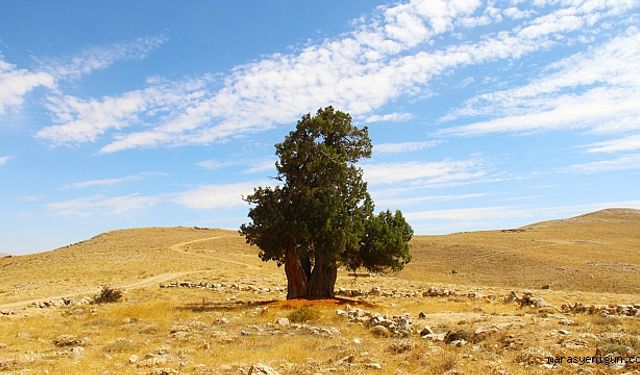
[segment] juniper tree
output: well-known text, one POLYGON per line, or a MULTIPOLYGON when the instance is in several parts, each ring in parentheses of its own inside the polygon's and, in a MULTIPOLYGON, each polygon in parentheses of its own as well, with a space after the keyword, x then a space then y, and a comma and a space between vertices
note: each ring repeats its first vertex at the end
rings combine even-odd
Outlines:
POLYGON ((374 216, 374 206, 362 177, 363 171, 355 165, 361 158, 371 158, 372 146, 366 126, 361 129, 352 125, 350 115, 328 107, 317 111, 316 115, 306 114, 298 122, 295 130, 290 132, 281 143, 275 145, 278 160, 276 164, 278 182, 275 187, 258 187, 245 200, 251 204, 249 213, 250 223, 242 225, 240 231, 248 243, 259 247, 259 257, 264 261, 274 261, 284 266, 288 282, 287 299, 333 297, 338 268, 342 266, 351 270, 361 267, 371 271, 400 271, 410 258, 408 243, 414 233, 399 211, 393 213, 387 211, 374 216))

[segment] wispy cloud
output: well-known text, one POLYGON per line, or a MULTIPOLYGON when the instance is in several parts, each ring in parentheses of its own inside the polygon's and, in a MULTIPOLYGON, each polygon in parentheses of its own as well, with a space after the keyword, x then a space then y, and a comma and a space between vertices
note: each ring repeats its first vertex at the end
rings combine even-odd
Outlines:
POLYGON ((252 163, 250 167, 244 170, 243 172, 248 174, 253 173, 265 172, 270 171, 275 171, 276 170, 275 165, 276 160, 274 159, 270 159, 266 160, 252 163))
POLYGON ((107 197, 103 195, 94 195, 87 197, 51 203, 47 204, 47 208, 53 215, 86 217, 96 215, 104 215, 108 216, 115 215, 121 215, 129 212, 152 207, 156 205, 162 198, 158 196, 147 196, 136 194, 127 195, 112 197, 107 197))
POLYGON ((377 195, 373 192, 374 200, 377 207, 390 208, 404 207, 427 203, 431 203, 448 202, 462 200, 475 199, 483 197, 487 195, 483 193, 454 194, 440 195, 417 196, 406 198, 401 198, 397 197, 393 198, 389 198, 375 199, 377 195))
POLYGON ((228 184, 214 184, 201 186, 181 193, 176 194, 175 202, 189 209, 199 209, 233 208, 248 205, 241 198, 253 193, 253 189, 258 186, 271 186, 274 182, 264 181, 252 181, 247 182, 228 184))
POLYGON ((23 104, 25 95, 29 92, 38 87, 43 87, 52 88, 55 84, 55 78, 48 73, 36 71, 31 71, 24 69, 19 69, 14 65, 4 61, 0 54, 0 115, 3 115, 10 108, 14 109, 18 108, 23 104))
POLYGON ((420 142, 413 142, 391 143, 383 143, 374 145, 373 149, 375 153, 400 153, 423 150, 423 149, 433 147, 441 143, 441 141, 422 141, 420 142))
MULTIPOLYGON (((118 135, 100 152, 107 153, 134 148, 173 145, 206 144, 245 133, 261 131, 280 124, 293 122, 302 113, 313 111, 320 105, 332 104, 352 114, 355 118, 376 119, 372 113, 398 97, 422 95, 431 79, 461 67, 506 59, 516 59, 543 48, 575 42, 585 26, 589 25, 589 32, 598 31, 601 21, 622 14, 635 6, 634 1, 592 3, 566 2, 541 5, 530 12, 511 7, 499 8, 492 3, 482 6, 479 1, 459 0, 451 1, 415 0, 404 4, 379 8, 373 16, 363 18, 349 34, 306 46, 296 53, 271 55, 252 63, 237 66, 225 78, 222 85, 196 100, 171 102, 172 110, 150 120, 143 129, 118 135), (428 44, 447 33, 461 37, 463 42, 433 48, 428 44), (499 33, 473 30, 466 35, 465 31, 491 23, 503 28, 499 33), (504 30, 504 18, 521 19, 521 25, 504 30)), ((56 143, 90 142, 112 130, 123 130, 149 114, 149 102, 156 102, 154 94, 145 90, 139 90, 104 100, 88 100, 79 112, 72 108, 67 119, 57 117, 58 124, 43 130, 39 135, 56 143), (113 114, 112 104, 123 98, 129 106, 126 112, 113 114), (87 106, 100 115, 94 120, 86 110, 87 106)))
POLYGON ((4 165, 10 158, 10 156, 0 156, 0 166, 4 165))
POLYGON ((393 112, 395 113, 391 113, 379 115, 379 114, 367 116, 364 121, 366 123, 389 122, 399 122, 412 120, 414 117, 414 115, 410 113, 393 112))
POLYGON ((413 161, 407 162, 385 163, 371 163, 363 165, 364 175, 364 179, 371 184, 386 184, 406 182, 415 183, 419 183, 423 185, 434 185, 472 180, 481 178, 487 174, 484 164, 480 159, 472 159, 468 160, 447 160, 436 162, 413 161))
POLYGON ((601 202, 579 205, 547 207, 507 206, 499 206, 468 208, 407 212, 405 215, 409 221, 443 220, 458 221, 489 221, 499 219, 528 218, 533 219, 558 219, 607 208, 640 208, 640 201, 618 201, 614 202, 601 202))
POLYGON ((37 202, 41 200, 42 200, 43 196, 38 194, 32 194, 28 195, 23 195, 18 197, 18 200, 22 202, 37 202))
POLYGON ((221 160, 209 159, 211 160, 206 160, 200 161, 195 164, 197 168, 207 169, 211 170, 225 168, 231 166, 236 165, 239 163, 237 161, 221 160))
POLYGON ((631 151, 635 151, 640 150, 640 135, 634 135, 626 137, 597 143, 588 146, 587 152, 592 153, 611 153, 631 151))
POLYGON ((65 185, 64 189, 83 189, 97 187, 101 187, 118 185, 123 184, 128 182, 137 181, 149 176, 163 175, 162 173, 154 172, 143 172, 137 174, 126 176, 113 178, 97 179, 83 181, 72 183, 65 185))
MULTIPOLYGON (((149 83, 153 85, 145 89, 130 91, 123 95, 115 97, 106 96, 100 99, 93 99, 85 100, 72 96, 53 96, 48 98, 47 107, 53 115, 54 122, 58 124, 43 128, 37 133, 38 137, 49 140, 54 144, 63 144, 73 142, 93 142, 100 136, 113 129, 121 129, 134 124, 144 123, 157 116, 168 116, 177 111, 184 110, 204 95, 204 87, 210 77, 178 82, 166 82, 153 80, 149 83)), ((147 143, 145 133, 138 133, 137 138, 142 146, 147 143)), ((101 151, 109 153, 109 145, 101 151)))
POLYGON ((631 154, 608 160, 604 160, 579 164, 575 164, 568 167, 568 170, 576 172, 595 173, 602 172, 626 170, 636 169, 640 169, 640 154, 631 154))
POLYGON ((131 41, 109 44, 86 49, 75 55, 68 58, 58 59, 40 59, 39 61, 43 69, 59 79, 76 78, 88 74, 94 71, 104 69, 119 61, 142 59, 146 58, 150 52, 164 44, 168 40, 163 36, 140 37, 131 41))
POLYGON ((528 132, 577 128, 587 129, 597 133, 612 132, 640 128, 636 118, 640 117, 640 79, 635 72, 640 70, 640 30, 632 26, 626 33, 584 53, 579 53, 548 66, 544 72, 544 76, 535 80, 524 86, 506 90, 487 93, 475 97, 466 102, 464 106, 452 112, 443 118, 444 122, 462 117, 497 115, 502 117, 485 120, 441 130, 439 134, 458 135, 472 135, 502 132, 528 132))

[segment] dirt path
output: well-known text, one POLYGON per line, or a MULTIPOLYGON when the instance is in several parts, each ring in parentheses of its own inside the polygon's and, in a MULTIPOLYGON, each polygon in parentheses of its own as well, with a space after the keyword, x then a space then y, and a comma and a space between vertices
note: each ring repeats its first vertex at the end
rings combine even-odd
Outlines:
MULTIPOLYGON (((159 284, 160 283, 190 275, 210 271, 208 270, 191 270, 189 271, 176 271, 163 273, 138 280, 126 282, 119 285, 114 285, 114 287, 125 290, 137 289, 159 284)), ((0 310, 10 310, 26 306, 35 302, 56 300, 66 297, 76 297, 96 294, 101 290, 97 286, 96 288, 80 290, 72 290, 65 294, 44 296, 32 299, 13 302, 4 304, 0 304, 0 310)), ((169 250, 185 254, 191 257, 196 257, 215 260, 221 262, 242 266, 248 269, 260 269, 259 267, 249 264, 243 262, 220 258, 203 254, 189 252, 184 248, 192 244, 226 237, 224 236, 216 236, 177 243, 170 246, 169 250)))
MULTIPOLYGON (((130 282, 115 286, 117 288, 127 290, 143 288, 152 285, 157 284, 192 274, 206 272, 208 270, 196 270, 192 271, 167 272, 143 279, 130 282)), ((99 292, 101 288, 94 288, 92 289, 86 289, 81 291, 77 290, 64 294, 60 295, 45 296, 38 298, 27 300, 18 301, 0 305, 0 310, 9 310, 22 307, 35 302, 44 301, 49 301, 59 299, 66 297, 75 297, 95 294, 99 292)))
POLYGON ((213 236, 215 237, 210 237, 188 241, 183 242, 171 245, 170 248, 173 251, 185 254, 192 257, 199 257, 199 258, 215 260, 221 262, 242 266, 248 269, 258 270, 260 267, 244 262, 231 260, 208 255, 204 254, 200 254, 188 251, 184 248, 192 244, 217 239, 224 238, 228 238, 228 236, 213 236))

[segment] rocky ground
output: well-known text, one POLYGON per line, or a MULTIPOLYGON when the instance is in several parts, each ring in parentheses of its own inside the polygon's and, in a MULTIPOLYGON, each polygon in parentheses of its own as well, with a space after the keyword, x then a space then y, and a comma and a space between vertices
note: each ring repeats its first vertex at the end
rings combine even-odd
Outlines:
POLYGON ((537 373, 580 374, 621 373, 640 374, 640 363, 569 363, 566 358, 560 363, 549 363, 548 357, 569 357, 584 361, 619 357, 640 358, 640 303, 633 303, 633 295, 608 295, 609 303, 590 303, 588 294, 581 300, 571 300, 563 291, 541 290, 516 290, 448 285, 417 284, 394 278, 341 279, 336 300, 286 301, 282 280, 208 280, 204 274, 197 280, 176 280, 128 292, 119 303, 96 304, 90 296, 37 301, 24 308, 4 309, 0 318, 0 373, 32 374, 85 373, 116 374, 301 374, 349 373, 362 374, 514 374, 537 373))

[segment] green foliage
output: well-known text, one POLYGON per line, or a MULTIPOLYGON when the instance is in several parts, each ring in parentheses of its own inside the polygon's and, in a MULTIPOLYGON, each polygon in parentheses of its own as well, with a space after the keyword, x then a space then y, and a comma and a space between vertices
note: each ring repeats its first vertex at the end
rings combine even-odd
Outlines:
POLYGON ((318 110, 315 116, 306 113, 298 122, 295 130, 290 132, 281 143, 275 145, 277 157, 277 187, 257 187, 245 200, 252 205, 249 212, 250 223, 241 226, 240 233, 245 236, 247 243, 260 247, 260 256, 263 261, 276 261, 280 265, 285 262, 286 249, 294 249, 308 275, 313 264, 343 265, 353 269, 361 266, 374 271, 388 270, 399 271, 410 259, 407 243, 412 235, 412 230, 400 213, 384 212, 377 216, 373 214, 373 203, 367 191, 367 185, 362 178, 362 170, 355 165, 362 158, 370 158, 372 147, 366 127, 360 129, 352 125, 350 115, 329 107, 318 110))
POLYGON ((112 303, 120 301, 123 296, 123 290, 119 289, 108 286, 103 286, 99 294, 93 297, 93 303, 98 304, 108 303, 112 303))
POLYGON ((289 313, 287 317, 291 323, 304 323, 310 321, 315 321, 319 319, 320 315, 319 311, 305 306, 298 308, 290 313, 289 313))

